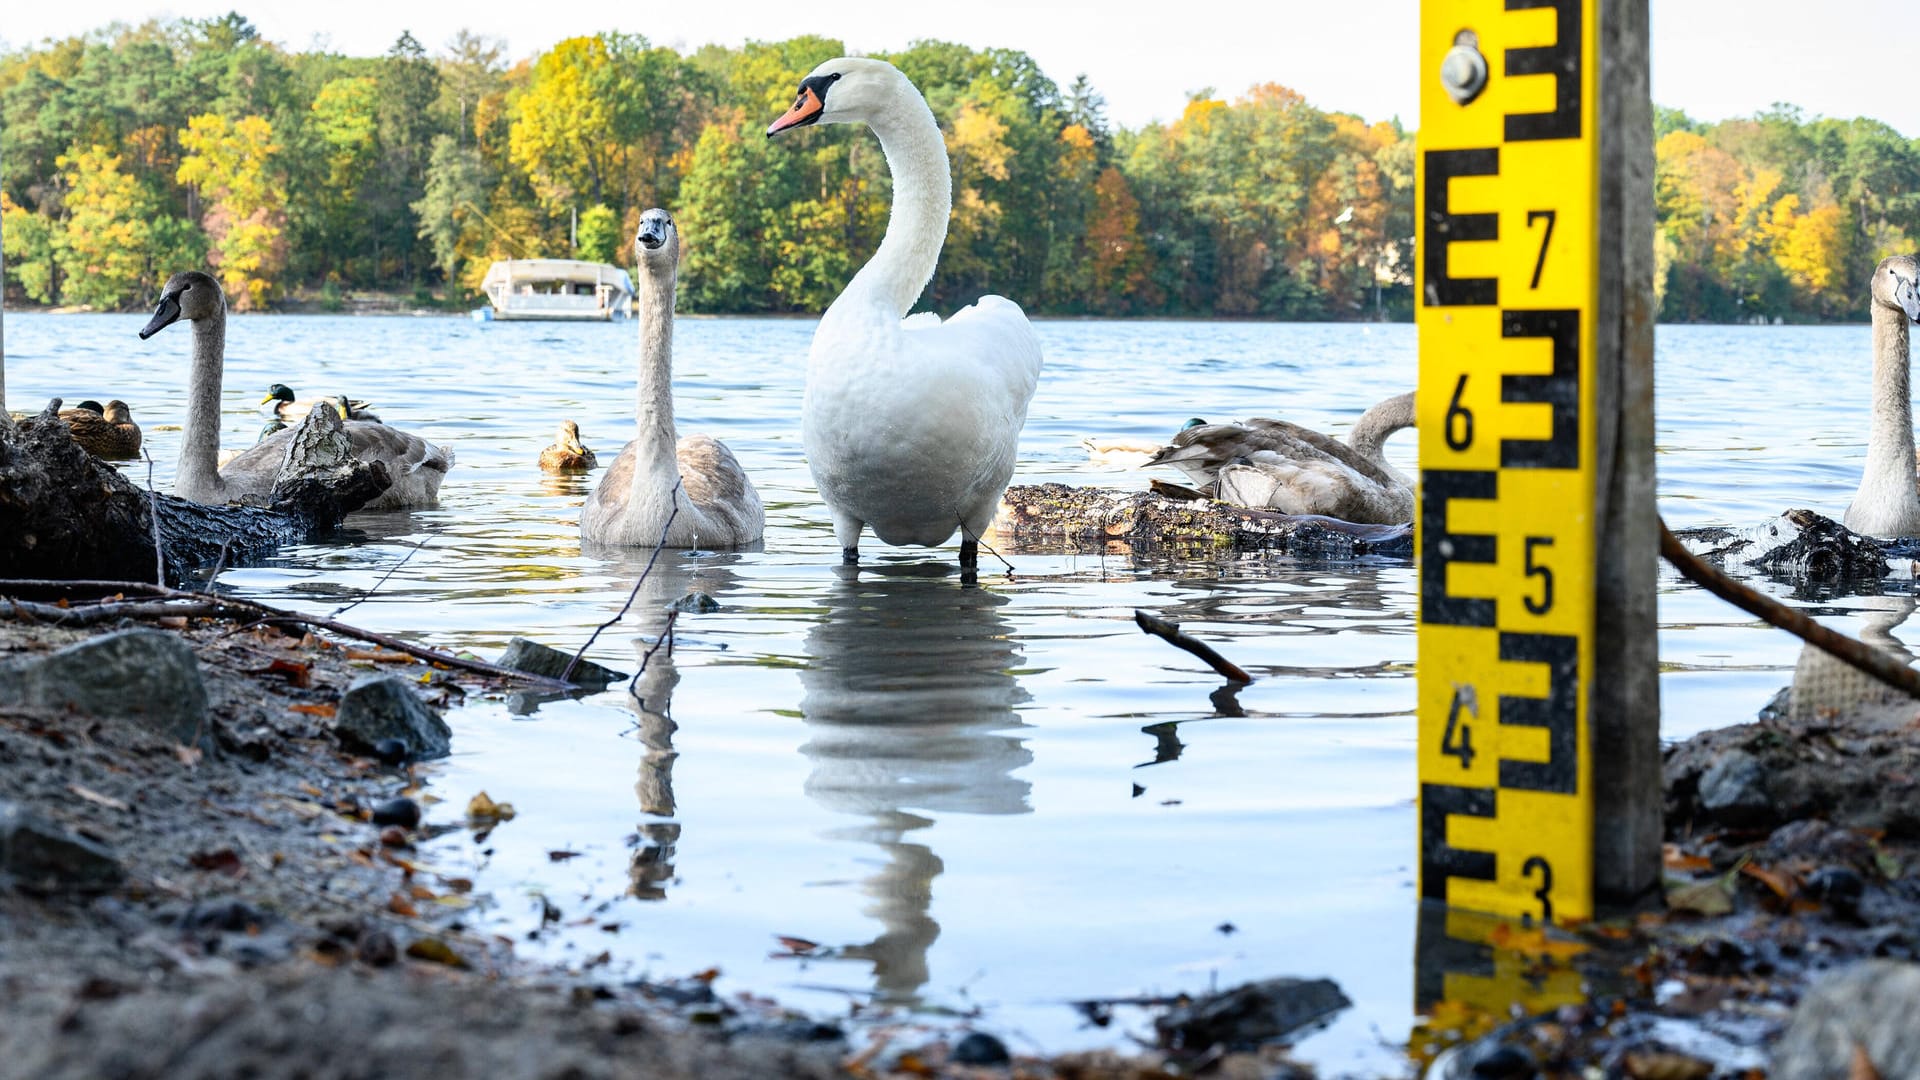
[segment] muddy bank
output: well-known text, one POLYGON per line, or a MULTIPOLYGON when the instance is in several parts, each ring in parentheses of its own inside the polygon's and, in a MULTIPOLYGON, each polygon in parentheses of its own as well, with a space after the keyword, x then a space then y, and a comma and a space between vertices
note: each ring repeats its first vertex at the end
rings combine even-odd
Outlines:
MULTIPOLYGON (((505 693, 512 684, 440 669, 397 652, 266 627, 207 620, 65 629, 0 613, 0 996, 0 1077, 174 1077, 284 1075, 297 1066, 305 1076, 696 1077, 954 1076, 1119 1077, 1162 1075, 1166 1054, 1075 1053, 1045 1061, 1011 1056, 1001 1039, 958 1023, 864 1021, 852 1038, 842 1019, 801 1016, 760 997, 716 995, 711 970, 658 982, 616 982, 518 961, 512 941, 473 928, 494 899, 420 855, 413 842, 443 832, 511 828, 509 807, 437 801, 424 759, 446 751, 437 712, 474 695, 505 693)), ((1273 1049, 1207 1056, 1225 1075, 1266 1076, 1286 1058, 1273 1049)))

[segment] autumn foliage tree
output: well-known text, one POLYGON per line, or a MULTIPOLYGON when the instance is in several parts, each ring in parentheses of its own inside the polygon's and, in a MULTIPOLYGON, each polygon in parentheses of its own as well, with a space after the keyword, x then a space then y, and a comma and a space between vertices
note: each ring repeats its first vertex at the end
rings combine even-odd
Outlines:
POLYGON ((214 113, 193 117, 178 137, 185 152, 176 179, 196 189, 206 207, 202 220, 208 243, 208 258, 236 310, 245 311, 263 308, 287 259, 285 183, 273 165, 281 146, 274 141, 271 123, 262 116, 246 116, 232 122, 214 113))

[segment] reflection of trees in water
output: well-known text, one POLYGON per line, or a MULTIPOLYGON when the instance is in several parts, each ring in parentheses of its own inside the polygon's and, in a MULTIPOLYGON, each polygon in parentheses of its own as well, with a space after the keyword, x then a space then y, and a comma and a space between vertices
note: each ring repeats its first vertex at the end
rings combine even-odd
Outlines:
POLYGON ((1029 783, 1011 774, 1033 760, 1022 739, 1007 730, 1023 726, 1013 708, 1028 699, 1011 672, 1021 657, 1010 637, 1013 628, 998 612, 1006 597, 943 580, 948 568, 922 564, 850 574, 829 591, 826 616, 808 633, 801 708, 810 732, 802 751, 813 765, 805 790, 817 802, 833 811, 865 818, 864 824, 828 835, 876 845, 886 861, 861 887, 872 903, 864 910, 884 927, 871 942, 844 947, 839 955, 869 960, 882 1000, 912 1000, 928 979, 927 954, 940 929, 931 913, 932 883, 945 867, 929 846, 907 837, 934 824, 934 813, 1016 814, 1029 812, 1029 783))
MULTIPOLYGON (((671 698, 680 677, 670 643, 658 644, 668 624, 669 605, 696 590, 720 600, 736 586, 732 567, 741 557, 736 553, 703 553, 695 556, 680 550, 661 550, 650 572, 645 568, 655 553, 650 549, 607 549, 594 547, 588 553, 610 558, 612 573, 629 584, 646 573, 620 631, 638 630, 633 642, 635 671, 645 664, 623 700, 636 715, 636 734, 642 749, 635 790, 642 813, 658 819, 672 819, 676 810, 671 771, 677 755, 672 738, 677 726, 671 718, 671 698)), ((674 856, 682 825, 672 820, 642 822, 630 864, 631 894, 641 899, 665 899, 666 885, 675 876, 674 856)), ((683 634, 688 626, 682 620, 675 631, 683 634)))

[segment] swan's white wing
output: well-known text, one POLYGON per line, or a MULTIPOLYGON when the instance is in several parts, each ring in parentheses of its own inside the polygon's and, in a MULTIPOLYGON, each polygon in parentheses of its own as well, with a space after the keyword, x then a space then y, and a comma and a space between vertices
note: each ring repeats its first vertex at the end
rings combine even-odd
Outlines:
POLYGON ((909 331, 937 328, 942 325, 942 321, 936 313, 928 311, 911 314, 901 321, 901 329, 909 331))

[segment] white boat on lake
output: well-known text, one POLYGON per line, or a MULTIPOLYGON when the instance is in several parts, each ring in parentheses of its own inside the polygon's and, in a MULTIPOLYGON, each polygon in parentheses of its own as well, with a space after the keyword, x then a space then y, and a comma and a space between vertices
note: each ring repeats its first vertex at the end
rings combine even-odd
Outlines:
POLYGON ((481 286, 491 305, 472 314, 478 320, 536 320, 603 321, 630 315, 634 287, 628 271, 608 264, 568 259, 521 259, 494 261, 481 286))

